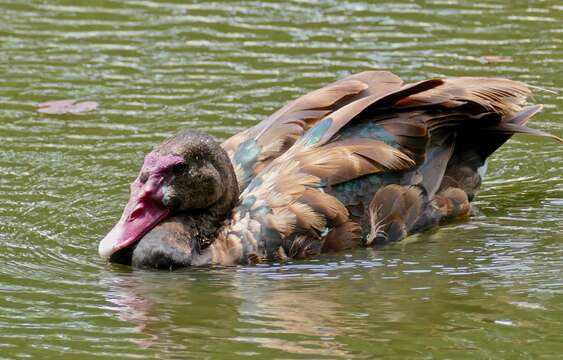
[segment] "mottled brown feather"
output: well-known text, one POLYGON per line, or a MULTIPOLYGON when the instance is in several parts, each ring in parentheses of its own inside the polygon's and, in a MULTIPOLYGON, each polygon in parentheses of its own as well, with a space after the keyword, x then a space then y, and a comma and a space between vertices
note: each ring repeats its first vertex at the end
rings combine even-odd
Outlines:
POLYGON ((422 212, 423 208, 423 195, 420 188, 412 186, 403 186, 395 184, 391 184, 378 190, 370 203, 368 210, 370 219, 371 230, 367 240, 368 244, 374 241, 378 242, 385 241, 396 241, 400 240, 408 235, 410 230, 422 212))
POLYGON ((335 252, 358 247, 362 244, 362 233, 360 225, 353 221, 349 221, 339 226, 334 228, 329 232, 324 240, 322 248, 322 252, 335 252))
POLYGON ((440 211, 441 221, 451 220, 469 214, 471 207, 466 192, 459 188, 450 187, 437 194, 433 200, 434 206, 440 211))
POLYGON ((312 207, 307 204, 297 201, 289 205, 289 210, 296 215, 296 229, 307 233, 315 237, 319 237, 320 232, 325 228, 327 223, 325 218, 322 213, 316 212, 312 207))
POLYGON ((294 157, 301 163, 301 169, 305 172, 316 176, 323 180, 330 185, 334 185, 368 174, 392 170, 405 170, 415 165, 414 161, 402 152, 388 145, 381 141, 368 139, 355 139, 349 140, 338 141, 319 148, 313 148, 299 153, 294 157))
POLYGON ((334 197, 325 193, 315 189, 307 188, 301 195, 299 199, 300 202, 308 204, 312 208, 318 213, 323 214, 326 219, 334 226, 338 226, 344 223, 348 219, 349 215, 348 211, 344 205, 334 197))

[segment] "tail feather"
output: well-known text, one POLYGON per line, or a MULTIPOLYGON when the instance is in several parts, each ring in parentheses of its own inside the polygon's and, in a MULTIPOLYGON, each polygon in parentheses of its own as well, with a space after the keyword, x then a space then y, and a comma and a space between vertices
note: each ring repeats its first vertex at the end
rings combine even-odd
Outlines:
POLYGON ((486 131, 494 133, 499 133, 511 136, 516 133, 532 135, 535 136, 551 138, 563 144, 563 139, 560 138, 554 135, 540 130, 529 128, 524 126, 511 123, 502 124, 494 128, 489 129, 485 129, 486 131))
POLYGON ((543 105, 534 105, 523 108, 515 114, 504 119, 503 119, 502 123, 495 127, 485 129, 486 131, 510 135, 518 133, 551 138, 559 142, 563 142, 562 139, 554 135, 539 130, 526 127, 527 123, 531 117, 543 109, 543 105))
POLYGON ((508 117, 502 121, 504 123, 509 123, 514 124, 520 126, 525 126, 531 117, 543 109, 543 105, 539 104, 525 107, 521 110, 512 116, 508 117))

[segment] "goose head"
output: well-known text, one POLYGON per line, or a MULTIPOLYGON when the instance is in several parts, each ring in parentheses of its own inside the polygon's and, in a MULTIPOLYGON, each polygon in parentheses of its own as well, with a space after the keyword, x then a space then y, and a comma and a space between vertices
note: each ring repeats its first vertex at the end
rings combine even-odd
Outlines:
POLYGON ((213 239, 201 239, 202 233, 211 236, 219 223, 224 221, 236 203, 238 196, 238 187, 235 174, 228 156, 218 143, 210 136, 201 132, 192 130, 185 130, 167 139, 147 154, 138 176, 130 186, 130 197, 120 219, 100 243, 98 249, 100 256, 112 262, 158 267, 189 261, 191 250, 200 244, 194 244, 195 240, 209 242, 213 239))

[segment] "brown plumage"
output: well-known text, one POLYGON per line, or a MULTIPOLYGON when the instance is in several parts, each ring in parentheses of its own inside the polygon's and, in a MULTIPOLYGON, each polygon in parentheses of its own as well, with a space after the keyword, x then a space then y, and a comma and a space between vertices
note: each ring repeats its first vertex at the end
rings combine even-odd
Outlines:
POLYGON ((335 227, 328 233, 323 241, 321 252, 336 252, 361 246, 363 241, 362 230, 359 224, 353 221, 348 221, 340 225, 335 227))
POLYGON ((301 168, 304 172, 315 176, 323 180, 330 185, 335 185, 368 174, 377 173, 387 171, 398 171, 408 169, 414 165, 415 163, 408 155, 379 140, 363 139, 348 139, 330 143, 325 146, 302 151, 294 157, 302 164, 301 168))
POLYGON ((420 216, 423 209, 424 198, 420 188, 413 186, 403 186, 395 184, 390 184, 379 189, 373 198, 369 206, 370 231, 366 239, 366 244, 371 244, 375 242, 394 241, 400 240, 407 236, 415 222, 420 216))
POLYGON ((288 104, 256 126, 232 137, 219 146, 207 137, 174 136, 158 147, 147 164, 158 170, 167 186, 165 208, 174 218, 156 224, 151 231, 135 240, 137 244, 113 257, 115 261, 125 262, 131 255, 135 264, 162 267, 177 265, 252 263, 270 260, 281 261, 389 241, 397 241, 447 220, 469 215, 471 201, 478 192, 487 158, 516 132, 562 139, 524 126, 542 106, 522 107, 530 92, 526 84, 503 79, 474 78, 434 79, 408 84, 389 72, 369 71, 350 76, 307 94, 288 104), (203 199, 207 198, 192 188, 198 188, 198 180, 202 186, 213 187, 213 202, 206 207, 187 196, 187 191, 203 199), (216 162, 190 158, 193 153, 212 153, 216 162), (164 161, 170 168, 153 164, 160 154, 166 154, 164 161), (223 164, 228 155, 233 167, 223 164), (240 190, 240 195, 233 208, 233 200, 240 190), (182 167, 182 163, 199 165, 182 167))

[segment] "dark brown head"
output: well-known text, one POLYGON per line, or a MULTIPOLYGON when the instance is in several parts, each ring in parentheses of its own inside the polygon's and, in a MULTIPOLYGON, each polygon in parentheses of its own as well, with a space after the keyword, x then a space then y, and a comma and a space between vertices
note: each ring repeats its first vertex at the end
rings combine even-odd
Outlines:
POLYGON ((101 257, 109 259, 117 252, 135 246, 150 230, 170 217, 185 214, 205 214, 205 218, 219 222, 225 219, 235 205, 238 198, 238 187, 235 174, 227 154, 215 140, 208 135, 195 130, 183 130, 159 145, 145 157, 144 163, 137 178, 130 186, 130 198, 119 221, 99 244, 99 253, 101 257))

